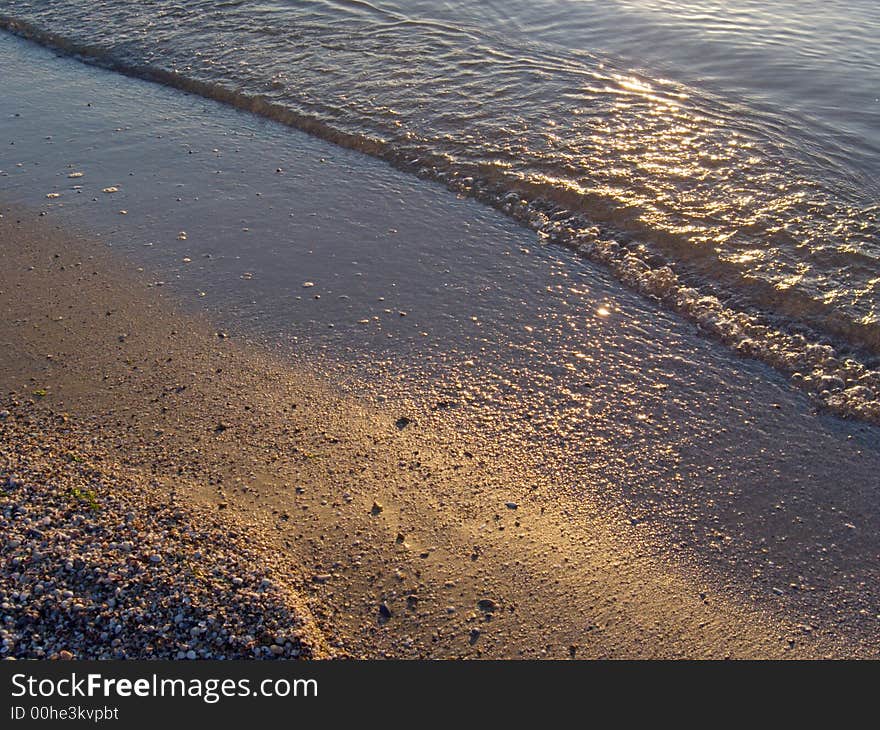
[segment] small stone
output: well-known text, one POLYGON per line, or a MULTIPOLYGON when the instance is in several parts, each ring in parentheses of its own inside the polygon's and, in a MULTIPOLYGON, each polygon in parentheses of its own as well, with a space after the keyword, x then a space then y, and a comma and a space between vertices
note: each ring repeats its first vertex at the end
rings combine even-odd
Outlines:
POLYGON ((269 647, 272 654, 276 656, 281 656, 284 652, 284 648, 277 644, 273 644, 269 647))
POLYGON ((398 429, 402 430, 412 423, 412 419, 405 416, 401 416, 395 421, 395 425, 398 429))
POLYGON ((382 512, 384 508, 382 504, 374 500, 371 507, 370 514, 374 516, 378 515, 382 512))
POLYGON ((67 650, 61 650, 58 655, 59 659, 67 661, 75 659, 73 653, 67 650))
POLYGON ((495 612, 497 608, 497 604, 494 600, 490 599, 482 599, 478 601, 477 605, 480 610, 489 613, 495 612))
POLYGON ((508 509, 514 510, 518 509, 518 503, 510 501, 509 501, 505 503, 505 504, 508 509))
POLYGON ((190 660, 195 660, 197 657, 196 652, 191 649, 186 652, 186 658, 190 660))
POLYGON ((149 559, 151 563, 157 564, 161 562, 162 562, 162 556, 159 554, 152 554, 149 559))
POLYGON ((392 611, 385 602, 380 603, 378 608, 381 619, 387 620, 392 617, 392 611))

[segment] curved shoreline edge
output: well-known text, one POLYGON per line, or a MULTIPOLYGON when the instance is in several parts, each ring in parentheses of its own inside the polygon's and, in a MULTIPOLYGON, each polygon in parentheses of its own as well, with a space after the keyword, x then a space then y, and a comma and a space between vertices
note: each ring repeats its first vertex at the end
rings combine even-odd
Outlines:
MULTIPOLYGON (((263 565, 274 566, 290 589, 288 607, 300 606, 301 638, 288 638, 289 648, 319 656, 419 658, 740 658, 858 656, 872 651, 834 629, 804 633, 795 619, 771 614, 731 599, 665 559, 662 547, 584 503, 580 512, 556 501, 541 475, 475 439, 437 429, 420 415, 403 429, 395 424, 398 414, 381 411, 338 394, 316 375, 294 369, 215 333, 203 320, 175 315, 172 306, 132 278, 98 246, 71 238, 27 211, 5 209, 0 224, 0 246, 7 264, 0 276, 0 296, 9 315, 0 328, 0 376, 10 413, 0 427, 3 448, 16 450, 20 432, 33 438, 31 455, 46 462, 32 474, 58 474, 61 486, 88 474, 90 459, 101 468, 94 497, 100 503, 104 484, 119 483, 107 493, 109 506, 136 500, 128 509, 139 520, 158 499, 157 520, 169 518, 167 500, 191 512, 194 527, 206 533, 206 555, 215 530, 233 530, 256 558, 237 556, 220 576, 216 598, 224 602, 237 591, 236 576, 250 591, 261 584, 263 565), (133 496, 124 493, 126 479, 149 485, 133 496), (233 573, 245 559, 254 576, 233 573)), ((87 484, 42 494, 40 478, 25 480, 5 466, 3 477, 23 484, 4 493, 4 509, 29 508, 40 521, 64 501, 67 512, 57 516, 63 530, 83 530, 91 509, 87 484)), ((14 574, 16 549, 4 547, 4 579, 14 574)), ((123 592, 113 611, 140 610, 126 601, 141 588, 123 592)), ((20 617, 39 610, 31 595, 13 610, 20 617)), ((275 656, 276 637, 267 636, 256 643, 275 656)), ((149 540, 137 548, 146 558, 142 574, 149 575, 149 540)), ((46 555, 48 564, 63 572, 60 553, 46 555)), ((119 551, 98 541, 95 556, 119 551)))
POLYGON ((761 361, 783 373, 820 407, 840 416, 880 425, 880 371, 876 366, 876 353, 880 343, 876 328, 848 321, 833 308, 815 314, 834 339, 830 341, 807 322, 799 326, 800 311, 810 303, 798 301, 791 305, 781 301, 771 287, 757 290, 755 307, 730 304, 725 293, 704 291, 700 284, 698 252, 687 265, 675 258, 681 247, 651 245, 636 236, 620 234, 613 226, 614 211, 608 211, 608 222, 598 222, 578 212, 578 200, 548 201, 541 191, 520 183, 512 189, 509 181, 486 179, 479 169, 451 168, 445 161, 427 152, 400 148, 384 140, 353 135, 260 96, 250 96, 158 68, 113 57, 103 49, 86 46, 17 18, 0 14, 0 28, 83 62, 214 100, 307 133, 337 145, 376 157, 399 169, 442 184, 451 191, 474 198, 537 232, 542 238, 572 250, 607 269, 627 287, 662 302, 667 307, 697 324, 703 331, 745 357, 761 361))

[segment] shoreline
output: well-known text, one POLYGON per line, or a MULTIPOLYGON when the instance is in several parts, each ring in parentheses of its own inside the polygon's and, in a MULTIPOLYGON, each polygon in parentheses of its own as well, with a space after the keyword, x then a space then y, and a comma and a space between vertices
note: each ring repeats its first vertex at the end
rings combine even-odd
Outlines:
POLYGON ((819 409, 872 426, 880 426, 880 371, 877 366, 880 332, 875 321, 843 316, 833 304, 778 284, 759 283, 761 277, 744 277, 738 266, 724 259, 679 259, 685 249, 699 250, 666 235, 654 236, 637 225, 618 229, 614 214, 602 202, 587 213, 569 203, 567 192, 550 194, 535 183, 503 184, 491 176, 484 178, 478 167, 446 168, 445 156, 394 145, 327 126, 316 117, 300 114, 261 95, 249 96, 147 65, 130 64, 23 21, 0 17, 0 30, 24 42, 91 67, 112 71, 133 80, 201 98, 314 138, 323 143, 379 161, 414 178, 426 178, 459 197, 471 199, 608 273, 630 292, 662 302, 666 310, 689 321, 732 352, 774 369, 819 409), (751 291, 737 289, 744 278, 753 278, 751 291))
MULTIPOLYGON (((802 631, 794 620, 733 601, 665 558, 664 547, 609 519, 586 497, 579 511, 556 501, 543 476, 521 460, 507 458, 473 434, 456 434, 424 413, 395 413, 338 393, 320 378, 218 334, 205 319, 181 314, 98 246, 71 238, 31 211, 4 208, 0 232, 6 266, 0 277, 0 296, 9 315, 2 323, 0 373, 6 398, 15 397, 46 433, 36 439, 57 440, 163 492, 197 516, 207 510, 221 520, 261 526, 265 547, 252 546, 268 564, 282 559, 284 580, 306 605, 302 620, 322 633, 334 654, 356 657, 598 658, 603 657, 796 657, 869 655, 870 650, 838 629, 802 631)), ((50 468, 79 468, 55 454, 50 468)), ((320 639, 312 638, 316 656, 327 655, 320 639)))

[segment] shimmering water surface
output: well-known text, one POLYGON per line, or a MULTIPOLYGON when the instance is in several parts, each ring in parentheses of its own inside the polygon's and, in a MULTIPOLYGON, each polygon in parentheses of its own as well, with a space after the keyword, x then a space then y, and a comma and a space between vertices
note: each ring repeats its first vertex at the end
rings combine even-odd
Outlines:
MULTIPOLYGON (((820 612, 876 636, 877 599, 868 587, 878 582, 880 510, 876 496, 880 459, 880 429, 816 412, 811 402, 765 364, 733 354, 665 304, 620 286, 628 271, 618 265, 635 251, 602 234, 590 239, 608 261, 598 266, 558 244, 543 223, 537 233, 475 200, 369 157, 225 105, 71 61, 5 33, 0 36, 0 199, 15 215, 43 215, 47 224, 84 229, 143 267, 151 285, 209 316, 233 334, 257 335, 287 356, 332 366, 332 381, 415 418, 414 430, 435 419, 449 420, 464 434, 479 432, 513 457, 536 462, 552 479, 561 510, 597 500, 631 528, 668 536, 667 549, 747 585, 749 599, 785 606, 812 626, 820 612)), ((32 326, 76 326, 39 319, 32 326)), ((698 299, 708 317, 719 311, 698 299)))
POLYGON ((795 374, 800 383, 840 411, 880 418, 880 375, 871 372, 880 354, 880 221, 877 203, 880 186, 880 12, 870 0, 850 2, 674 2, 666 0, 491 2, 240 1, 2 0, 0 10, 6 28, 120 69, 224 100, 385 159, 487 200, 557 241, 604 263, 626 282, 688 313, 735 347, 795 374))

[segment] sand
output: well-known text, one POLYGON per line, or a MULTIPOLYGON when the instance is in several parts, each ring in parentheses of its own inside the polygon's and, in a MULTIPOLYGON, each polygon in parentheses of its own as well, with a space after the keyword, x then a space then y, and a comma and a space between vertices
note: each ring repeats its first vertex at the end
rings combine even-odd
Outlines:
MULTIPOLYGON (((208 515, 245 539, 256 573, 282 587, 286 609, 297 623, 304 655, 418 658, 764 658, 862 655, 866 649, 840 629, 824 632, 756 607, 730 590, 716 590, 710 577, 676 563, 662 544, 609 516, 587 497, 577 505, 555 500, 546 475, 476 435, 456 433, 429 411, 399 413, 343 393, 318 372, 284 362, 252 343, 230 338, 203 319, 175 311, 174 304, 94 241, 59 230, 33 211, 5 207, 0 222, 0 244, 5 264, 0 273, 0 389, 11 417, 0 425, 4 453, 16 452, 16 462, 0 464, 0 481, 15 472, 69 476, 90 467, 96 494, 110 504, 134 492, 134 503, 172 505, 189 525, 208 515)), ((41 487, 58 491, 54 478, 3 494, 4 507, 22 500, 36 520, 49 502, 28 497, 41 487)), ((124 611, 137 592, 126 588, 111 611, 124 611)), ((262 636, 254 644, 271 654, 274 637, 262 636)), ((9 579, 11 553, 4 547, 3 576, 9 579)), ((107 543, 124 539, 107 526, 107 543)), ((3 610, 19 621, 23 606, 3 610)), ((220 550, 235 551, 238 537, 220 550)), ((48 559, 63 561, 63 550, 48 559)))
POLYGON ((331 656, 305 605, 283 578, 287 573, 284 554, 273 552, 265 540, 259 547, 261 525, 245 524, 213 510, 181 504, 143 476, 118 467, 93 451, 67 417, 33 409, 12 397, 0 413, 3 421, 0 453, 5 471, 0 489, 0 544, 6 569, 0 573, 0 601, 5 617, 0 629, 0 653, 5 658, 92 659, 224 659, 313 658, 331 656))

